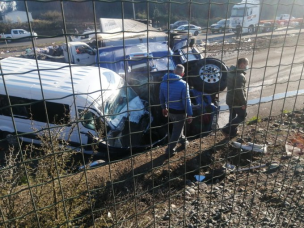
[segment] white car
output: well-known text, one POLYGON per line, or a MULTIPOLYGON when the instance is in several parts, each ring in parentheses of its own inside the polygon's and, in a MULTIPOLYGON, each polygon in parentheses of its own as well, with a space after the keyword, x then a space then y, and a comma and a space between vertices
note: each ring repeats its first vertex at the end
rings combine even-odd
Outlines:
POLYGON ((195 36, 197 36, 200 32, 201 34, 201 27, 195 25, 189 24, 191 25, 182 25, 177 28, 173 30, 174 32, 183 33, 188 33, 188 32, 195 36))

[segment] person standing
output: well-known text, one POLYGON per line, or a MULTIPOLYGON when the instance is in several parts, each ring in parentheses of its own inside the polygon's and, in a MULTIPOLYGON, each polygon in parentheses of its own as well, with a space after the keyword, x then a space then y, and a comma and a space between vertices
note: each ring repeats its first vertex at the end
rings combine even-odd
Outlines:
POLYGON ((240 39, 241 38, 242 28, 241 24, 239 22, 238 25, 236 27, 236 39, 240 39))
POLYGON ((229 123, 225 125, 223 129, 222 128, 222 133, 227 137, 233 137, 237 135, 237 128, 240 123, 244 121, 247 114, 246 109, 247 102, 246 101, 246 77, 245 79, 246 72, 244 72, 248 69, 249 61, 247 58, 240 58, 237 62, 237 66, 231 66, 227 77, 227 91, 226 102, 229 107, 230 114, 229 119, 229 123))
POLYGON ((173 127, 172 132, 166 152, 166 156, 169 157, 173 156, 176 152, 176 145, 179 141, 181 143, 183 148, 186 148, 189 143, 186 138, 183 132, 186 117, 188 117, 187 121, 189 125, 192 121, 192 117, 193 113, 190 98, 189 90, 189 86, 182 78, 184 75, 184 65, 178 64, 175 68, 174 72, 172 73, 165 74, 161 83, 160 88, 159 96, 162 109, 162 113, 165 117, 169 116, 170 121, 173 122, 173 127))

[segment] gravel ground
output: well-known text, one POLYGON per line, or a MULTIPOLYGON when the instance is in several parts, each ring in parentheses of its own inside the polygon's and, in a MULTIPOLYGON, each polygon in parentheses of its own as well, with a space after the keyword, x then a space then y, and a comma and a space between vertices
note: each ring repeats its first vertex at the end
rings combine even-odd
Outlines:
MULTIPOLYGON (((119 227, 146 227, 155 225, 155 227, 291 227, 302 227, 303 218, 302 211, 304 193, 303 188, 304 161, 301 155, 286 153, 285 144, 302 147, 304 143, 304 115, 303 110, 297 112, 264 119, 260 122, 245 126, 239 138, 235 138, 229 141, 225 140, 219 132, 204 138, 202 142, 200 139, 193 140, 190 146, 186 151, 180 150, 177 155, 168 160, 164 158, 164 147, 157 148, 153 152, 136 156, 131 159, 95 169, 89 172, 89 177, 92 175, 99 180, 101 174, 106 182, 111 179, 104 178, 111 172, 114 190, 116 197, 116 221, 119 227), (231 146, 233 141, 238 141, 244 143, 251 142, 267 145, 267 153, 260 153, 237 149, 231 146), (193 176, 202 175, 206 177, 204 181, 198 182, 193 176), (128 211, 127 213, 120 204, 127 205, 128 211), (132 222, 123 220, 131 217, 132 222), (258 167, 243 171, 242 170, 251 167, 258 167), (229 168, 223 168, 228 164, 229 168)), ((109 220, 109 216, 115 213, 114 207, 105 208, 97 203, 102 209, 103 213, 96 215, 95 226, 104 225, 101 221, 109 220)), ((107 200, 101 204, 114 205, 113 200, 107 200)), ((104 192, 102 195, 96 194, 96 200, 104 198, 104 192)))

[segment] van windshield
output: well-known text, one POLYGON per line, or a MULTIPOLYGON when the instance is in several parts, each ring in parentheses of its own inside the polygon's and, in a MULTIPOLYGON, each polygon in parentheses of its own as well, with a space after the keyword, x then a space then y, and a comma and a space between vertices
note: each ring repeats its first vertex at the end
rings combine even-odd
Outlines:
POLYGON ((243 6, 243 8, 233 8, 231 12, 231 17, 244 17, 245 15, 246 10, 243 6))
POLYGON ((135 98, 137 96, 133 89, 127 86, 126 87, 120 88, 118 93, 114 96, 110 97, 105 103, 105 108, 104 106, 105 111, 104 114, 109 116, 107 117, 111 119, 111 120, 115 119, 117 115, 121 114, 121 111, 127 104, 129 102, 135 98))

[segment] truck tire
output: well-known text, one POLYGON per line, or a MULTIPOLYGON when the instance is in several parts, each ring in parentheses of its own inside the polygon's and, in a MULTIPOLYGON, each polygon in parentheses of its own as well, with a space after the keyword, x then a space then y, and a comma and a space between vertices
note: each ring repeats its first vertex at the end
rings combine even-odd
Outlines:
POLYGON ((10 39, 6 41, 9 43, 12 42, 11 37, 7 37, 5 37, 10 39))
POLYGON ((248 34, 253 34, 254 32, 254 26, 250 25, 248 28, 248 34))
POLYGON ((227 75, 228 69, 226 65, 219 60, 206 58, 207 59, 202 59, 196 62, 191 71, 188 72, 189 80, 189 85, 194 87, 195 89, 205 93, 217 93, 224 90, 226 88, 227 84, 227 75))

